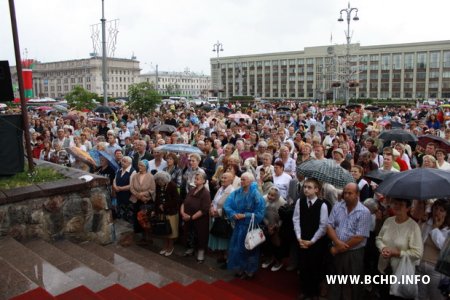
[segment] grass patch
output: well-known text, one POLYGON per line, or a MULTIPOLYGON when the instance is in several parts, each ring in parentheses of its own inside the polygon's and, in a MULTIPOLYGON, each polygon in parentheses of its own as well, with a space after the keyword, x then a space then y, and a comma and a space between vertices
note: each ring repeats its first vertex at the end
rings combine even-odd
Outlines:
POLYGON ((28 168, 26 167, 24 172, 18 173, 12 176, 0 176, 0 189, 9 189, 27 186, 39 183, 57 181, 65 178, 65 177, 53 169, 48 167, 43 167, 35 166, 34 172, 32 174, 28 173, 28 168))

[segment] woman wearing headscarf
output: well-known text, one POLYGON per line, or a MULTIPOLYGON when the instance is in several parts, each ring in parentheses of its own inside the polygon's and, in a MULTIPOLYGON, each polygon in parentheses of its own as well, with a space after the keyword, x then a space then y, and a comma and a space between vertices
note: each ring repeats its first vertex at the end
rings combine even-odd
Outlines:
MULTIPOLYGON (((215 222, 217 218, 225 218, 229 219, 224 212, 223 207, 225 201, 234 189, 232 184, 234 175, 228 172, 221 175, 221 186, 216 193, 211 205, 210 211, 211 221, 210 227, 214 226, 214 222, 215 222)), ((226 263, 226 251, 228 248, 229 242, 229 238, 217 237, 211 234, 210 233, 208 242, 208 246, 211 250, 219 252, 218 263, 226 263)))
POLYGON ((174 248, 173 244, 175 239, 178 238, 179 216, 178 214, 180 205, 180 197, 178 192, 177 185, 173 182, 170 174, 163 171, 155 174, 154 178, 156 185, 155 201, 156 213, 159 214, 163 214, 170 222, 172 233, 164 237, 164 248, 160 251, 160 255, 169 256, 173 253, 174 248))
POLYGON ((134 205, 134 213, 133 217, 134 221, 134 229, 135 233, 144 230, 143 243, 150 242, 150 228, 148 218, 154 210, 154 203, 155 183, 153 175, 148 170, 148 161, 145 159, 138 162, 138 172, 131 175, 130 180, 130 190, 131 194, 130 200, 134 205))
POLYGON ((198 171, 193 174, 194 180, 194 185, 187 194, 186 198, 181 206, 180 211, 181 216, 184 222, 183 226, 185 242, 187 244, 188 248, 184 254, 186 256, 192 255, 194 252, 195 245, 197 249, 197 263, 203 263, 205 258, 204 257, 205 251, 208 244, 209 226, 209 211, 211 203, 210 194, 208 190, 205 186, 207 179, 205 172, 198 171), (197 243, 194 245, 195 239, 197 243))
POLYGON ((259 267, 260 248, 256 247, 252 250, 247 250, 244 244, 249 224, 253 213, 255 218, 254 223, 258 224, 262 221, 265 214, 265 202, 258 189, 254 176, 247 172, 241 175, 241 188, 232 192, 225 202, 224 209, 226 213, 229 217, 234 219, 235 225, 232 236, 230 240, 228 259, 228 269, 235 271, 235 275, 244 278, 252 278, 259 267))
POLYGON ((428 284, 424 284, 420 281, 418 285, 419 289, 419 294, 418 299, 423 300, 431 300, 446 299, 440 292, 438 288, 440 280, 446 276, 434 270, 440 253, 443 248, 449 232, 450 218, 450 206, 447 200, 439 199, 433 203, 431 210, 431 215, 427 222, 423 223, 421 227, 422 237, 424 245, 424 250, 422 259, 417 269, 419 274, 423 276, 426 275, 431 279, 428 284))

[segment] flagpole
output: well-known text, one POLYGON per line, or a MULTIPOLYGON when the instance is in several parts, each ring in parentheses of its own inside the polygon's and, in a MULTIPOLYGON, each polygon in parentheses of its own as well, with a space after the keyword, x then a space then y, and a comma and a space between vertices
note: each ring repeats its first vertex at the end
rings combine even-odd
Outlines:
POLYGON ((29 124, 28 113, 26 108, 26 104, 24 90, 24 85, 22 71, 22 65, 20 53, 20 48, 18 34, 17 23, 15 9, 14 0, 9 0, 11 22, 16 62, 16 66, 18 79, 20 100, 21 106, 23 129, 25 141, 25 146, 27 155, 28 163, 28 169, 29 173, 34 172, 34 165, 31 147, 30 133, 28 128, 29 124))

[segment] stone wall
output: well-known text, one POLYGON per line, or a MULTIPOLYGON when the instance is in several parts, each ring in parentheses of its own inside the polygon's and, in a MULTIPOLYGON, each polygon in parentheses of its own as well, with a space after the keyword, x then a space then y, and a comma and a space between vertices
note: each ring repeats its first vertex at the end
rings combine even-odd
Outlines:
POLYGON ((19 239, 41 238, 48 241, 65 238, 81 242, 89 240, 104 244, 111 243, 114 239, 114 228, 111 216, 110 204, 110 194, 108 189, 109 179, 84 172, 76 169, 64 167, 41 161, 34 161, 39 165, 50 166, 68 178, 63 180, 7 190, 0 190, 0 236, 7 235, 19 239), (88 181, 79 178, 85 174, 94 177, 88 181))

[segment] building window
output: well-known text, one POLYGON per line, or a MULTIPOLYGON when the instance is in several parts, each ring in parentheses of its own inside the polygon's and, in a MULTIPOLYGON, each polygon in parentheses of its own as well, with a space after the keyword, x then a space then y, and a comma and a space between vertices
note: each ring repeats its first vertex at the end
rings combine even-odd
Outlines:
POLYGON ((439 68, 440 62, 440 52, 430 52, 430 62, 429 64, 430 68, 439 68))
POLYGON ((414 54, 412 53, 406 53, 404 57, 404 68, 407 69, 413 69, 414 67, 414 54))
POLYGON ((417 54, 417 69, 425 69, 426 67, 427 61, 427 53, 422 52, 417 54))

